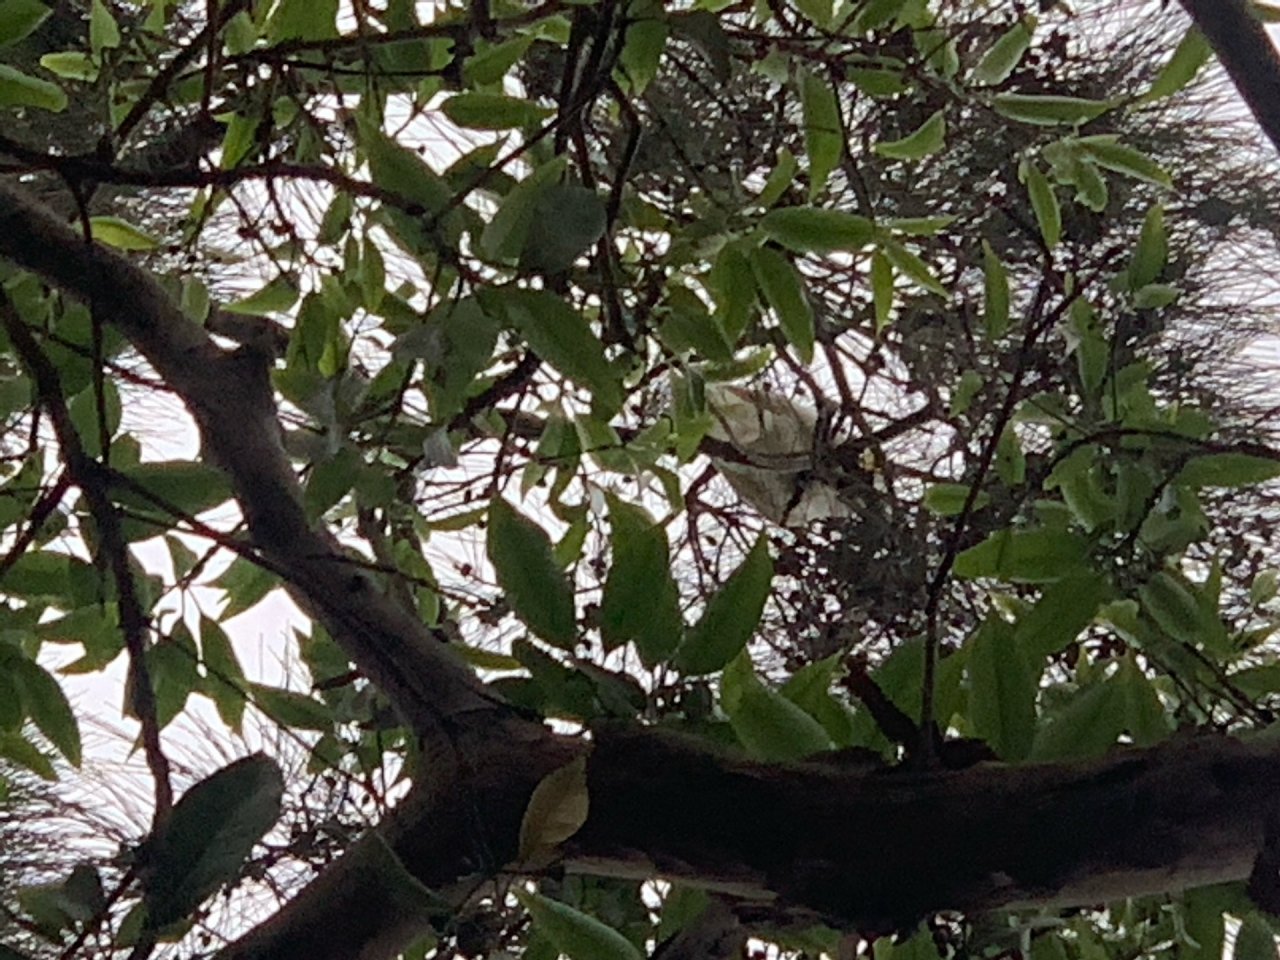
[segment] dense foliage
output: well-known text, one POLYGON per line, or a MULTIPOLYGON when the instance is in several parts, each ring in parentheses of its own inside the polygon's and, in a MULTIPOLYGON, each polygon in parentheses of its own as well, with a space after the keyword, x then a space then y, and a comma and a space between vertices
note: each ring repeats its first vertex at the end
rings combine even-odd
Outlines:
MULTIPOLYGON (((1233 865, 1180 874, 1182 837, 1168 836, 1167 887, 1111 903, 1053 898, 1082 878, 1004 879, 1022 894, 936 903, 928 875, 873 909, 816 889, 840 885, 802 855, 751 883, 644 845, 592 861, 609 792, 579 750, 614 728, 670 731, 746 760, 762 782, 833 768, 926 796, 931 780, 1004 764, 1071 774, 1122 751, 1268 727, 1280 689, 1273 526, 1280 448, 1269 445, 1274 383, 1264 363, 1280 202, 1264 151, 1214 67, 1211 45, 1179 12, 1154 3, 1005 4, 936 0, 616 0, 465 3, 210 0, 208 4, 7 1, 0 5, 0 749, 16 784, 79 777, 86 706, 67 697, 68 678, 127 670, 123 711, 154 788, 147 832, 111 855, 4 859, 1 954, 212 953, 273 895, 283 900, 357 850, 424 927, 388 935, 380 955, 571 958, 737 956, 746 937, 810 957, 1019 951, 1040 960, 1157 954, 1217 958, 1235 916, 1238 957, 1274 956, 1266 892, 1233 865), (177 791, 169 759, 204 704, 243 757, 177 791), (461 828, 411 861, 399 826, 353 840, 396 808, 451 807, 461 828), (266 631, 297 664, 286 687, 246 668, 246 645, 266 631), (288 626, 253 617, 284 590, 302 610, 288 626), (265 721, 287 731, 266 757, 242 738, 265 721), (528 735, 529 768, 510 772, 494 759, 528 735)), ((755 808, 745 801, 704 844, 716 866, 754 860, 733 845, 755 808)))

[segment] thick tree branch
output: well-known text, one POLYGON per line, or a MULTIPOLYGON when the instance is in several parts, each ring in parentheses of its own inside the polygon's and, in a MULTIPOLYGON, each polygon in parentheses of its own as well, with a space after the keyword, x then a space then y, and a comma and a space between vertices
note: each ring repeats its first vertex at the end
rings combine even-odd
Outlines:
POLYGON ((1280 150, 1280 58, 1260 20, 1251 12, 1248 0, 1182 0, 1182 4, 1211 45, 1244 100, 1273 144, 1280 150))
POLYGON ((422 623, 387 597, 348 559, 333 538, 307 521, 297 480, 281 445, 281 431, 268 377, 269 356, 249 346, 228 352, 215 345, 206 331, 186 317, 151 275, 112 250, 86 244, 74 231, 16 188, 0 183, 0 256, 38 275, 67 294, 94 304, 129 340, 184 401, 197 423, 206 455, 228 472, 254 541, 284 575, 297 600, 329 630, 363 672, 384 691, 414 728, 449 748, 468 723, 467 714, 503 712, 470 670, 422 623))
MULTIPOLYGON (((1280 797, 1280 744, 1209 737, 1117 753, 1091 763, 1014 767, 983 763, 961 771, 930 773, 853 770, 831 763, 765 765, 719 754, 699 744, 633 728, 597 731, 588 764, 589 818, 565 847, 565 867, 584 872, 642 878, 660 875, 721 891, 737 903, 740 915, 828 919, 856 929, 896 929, 935 909, 985 910, 1007 906, 1091 903, 1249 877, 1280 797)), ((252 349, 222 350, 166 296, 155 279, 116 253, 93 246, 12 187, 0 185, 0 255, 69 294, 94 302, 184 399, 199 425, 206 453, 229 473, 257 546, 283 574, 297 597, 427 739, 428 774, 386 821, 270 920, 227 950, 226 957, 383 958, 403 948, 431 919, 429 903, 398 866, 453 907, 467 900, 479 879, 513 867, 521 820, 534 785, 588 746, 585 741, 559 737, 503 708, 430 631, 373 587, 328 534, 307 524, 291 465, 283 452, 263 354, 252 349)))

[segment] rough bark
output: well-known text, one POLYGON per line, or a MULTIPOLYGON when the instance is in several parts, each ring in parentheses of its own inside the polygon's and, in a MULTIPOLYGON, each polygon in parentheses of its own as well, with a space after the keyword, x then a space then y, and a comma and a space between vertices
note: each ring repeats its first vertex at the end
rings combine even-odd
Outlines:
MULTIPOLYGON (((763 766, 646 729, 598 730, 589 746, 589 818, 563 850, 566 869, 610 875, 670 877, 724 892, 748 915, 830 920, 856 929, 894 929, 936 909, 985 910, 1003 906, 1089 903, 1248 877, 1280 798, 1280 744, 1209 737, 1116 754, 1087 764, 1011 767, 984 764, 945 774, 866 772, 823 763, 763 766)), ((103 319, 116 325, 189 406, 210 457, 227 471, 262 556, 422 736, 428 757, 427 774, 390 818, 272 918, 226 950, 226 958, 376 959, 395 955, 430 922, 434 902, 417 883, 452 905, 462 904, 483 878, 513 868, 523 810, 540 779, 588 748, 587 741, 558 736, 498 702, 436 635, 372 585, 324 530, 306 523, 296 479, 283 451, 263 353, 250 349, 222 350, 174 304, 154 278, 114 251, 91 245, 12 186, 0 185, 0 257, 91 303, 103 319)))

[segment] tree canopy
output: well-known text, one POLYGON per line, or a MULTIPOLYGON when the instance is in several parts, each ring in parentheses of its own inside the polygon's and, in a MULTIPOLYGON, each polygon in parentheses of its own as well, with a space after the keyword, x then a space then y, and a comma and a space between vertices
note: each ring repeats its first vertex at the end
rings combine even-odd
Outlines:
POLYGON ((1274 957, 1280 890, 1277 610, 1275 372, 1265 361, 1276 289, 1280 64, 1263 30, 1280 8, 1237 0, 975 3, 962 0, 472 0, 466 3, 210 0, 206 3, 4 0, 0 12, 0 779, 0 958, 104 956, 622 958, 1030 956, 1034 960, 1161 955, 1198 959, 1274 957), (125 669, 122 716, 149 776, 147 823, 114 854, 23 840, 22 823, 62 809, 38 779, 75 784, 93 764, 83 729, 102 712, 67 695, 72 678, 125 669), (267 632, 297 666, 283 686, 248 665, 245 643, 267 632), (191 723, 236 758, 189 770, 191 723), (283 591, 299 609, 294 623, 263 624, 262 601, 283 591))

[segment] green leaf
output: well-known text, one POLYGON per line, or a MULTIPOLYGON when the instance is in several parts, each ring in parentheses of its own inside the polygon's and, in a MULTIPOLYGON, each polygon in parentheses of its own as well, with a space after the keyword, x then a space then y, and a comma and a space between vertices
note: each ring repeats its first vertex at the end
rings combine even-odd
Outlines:
POLYGON ((437 423, 446 423, 462 410, 467 397, 479 374, 486 369, 492 360, 500 326, 497 317, 487 312, 473 296, 456 301, 447 300, 432 309, 422 324, 411 328, 397 340, 393 349, 397 358, 422 360, 424 368, 424 382, 428 395, 432 417, 437 423))
POLYGON ((482 85, 500 82, 509 71, 526 53, 535 39, 531 36, 521 36, 498 43, 482 43, 477 52, 468 58, 463 68, 463 79, 467 84, 482 85))
POLYGON ((1198 28, 1191 25, 1172 55, 1154 79, 1148 91, 1139 102, 1149 102, 1167 97, 1181 90, 1190 83, 1213 54, 1212 47, 1198 28))
POLYGON ((545 936, 554 946, 556 950, 574 960, 642 960, 642 954, 629 940, 600 921, 561 902, 517 887, 512 892, 529 913, 535 931, 545 936))
POLYGON ((83 561, 51 550, 26 552, 10 565, 0 578, 0 593, 27 598, 47 597, 55 600, 62 599, 70 606, 76 605, 69 602, 72 591, 73 570, 79 567, 90 573, 93 569, 83 561))
MULTIPOLYGON (((969 494, 970 485, 961 483, 938 483, 930 485, 926 490, 923 499, 924 507, 939 516, 956 516, 960 514, 969 494)), ((980 492, 974 502, 974 509, 979 509, 990 502, 990 496, 984 492, 980 492)))
POLYGON ((68 101, 65 93, 56 85, 44 80, 33 77, 5 64, 0 64, 0 106, 35 107, 53 112, 59 112, 65 109, 68 101))
POLYGON ((272 44, 288 40, 308 41, 329 39, 338 36, 336 21, 338 10, 338 0, 279 0, 265 28, 266 37, 272 44))
POLYGON ((1280 476, 1280 460, 1240 453, 1220 453, 1198 456, 1189 461, 1178 475, 1176 482, 1184 486, 1196 488, 1205 487, 1239 487, 1256 485, 1280 476))
POLYGON ((870 266, 870 279, 872 290, 876 332, 883 330, 889 323, 894 303, 895 293, 894 272, 892 262, 878 249, 872 254, 870 266))
POLYGON ((556 182, 567 168, 567 157, 559 156, 540 166, 527 177, 513 186, 490 221, 486 224, 481 235, 480 246, 485 255, 496 260, 511 262, 519 260, 529 246, 529 233, 534 221, 537 206, 543 191, 556 182))
POLYGON ((39 63, 42 67, 60 77, 88 82, 92 82, 97 79, 99 67, 87 53, 76 51, 65 51, 42 55, 39 63))
POLYGON ((254 705, 271 719, 282 726, 295 730, 307 730, 319 732, 328 732, 332 730, 336 721, 333 711, 324 703, 300 692, 249 682, 245 689, 254 705))
POLYGON ((100 57, 102 49, 115 48, 120 45, 121 39, 119 27, 113 15, 102 0, 93 0, 90 11, 89 35, 91 51, 95 57, 100 57))
POLYGON ((339 503, 354 486, 364 465, 359 453, 349 446, 344 446, 337 451, 334 456, 314 464, 308 477, 303 497, 303 504, 308 518, 314 522, 339 503))
POLYGON ((894 241, 887 241, 882 244, 881 250, 897 271, 910 279, 921 288, 944 298, 948 295, 947 291, 927 264, 917 255, 901 244, 894 241))
POLYGON ((604 236, 606 225, 606 210, 597 192, 579 184, 554 182, 540 191, 533 208, 533 215, 519 260, 522 269, 551 273, 566 271, 585 252, 604 236))
POLYGON ((232 495, 230 483, 224 472, 203 462, 189 461, 155 461, 122 468, 116 472, 131 485, 117 483, 112 486, 113 499, 118 503, 139 509, 151 515, 164 516, 164 510, 148 494, 182 514, 194 516, 226 502, 232 495))
POLYGON ((841 747, 852 745, 854 736, 852 711, 830 693, 836 671, 840 668, 841 654, 836 654, 822 660, 809 662, 793 674, 782 686, 778 692, 819 722, 835 745, 841 747))
POLYGON ((78 723, 70 704, 59 683, 41 666, 24 656, 16 654, 0 658, 0 662, 18 688, 25 711, 37 728, 71 764, 78 767, 81 761, 81 741, 78 723))
POLYGON ((878 29, 887 25, 897 17, 906 4, 905 0, 869 0, 861 5, 857 16, 850 28, 849 35, 863 34, 878 29))
POLYGON ((577 641, 576 613, 572 586, 554 560, 550 540, 541 528, 520 514, 504 498, 496 497, 490 506, 487 542, 487 554, 494 567, 498 583, 512 609, 534 633, 558 647, 572 650, 577 641))
POLYGON ((624 44, 619 56, 619 64, 629 81, 633 95, 641 95, 657 75, 670 30, 666 20, 649 17, 633 20, 627 27, 624 44))
POLYGON ((1250 913, 1241 923, 1234 942, 1233 960, 1277 960, 1278 953, 1276 938, 1269 923, 1259 913, 1250 913))
POLYGON ((1125 704, 1113 685, 1104 680, 1078 691, 1063 707, 1052 714, 1037 732, 1029 759, 1038 762, 1085 759, 1103 755, 1125 731, 1125 704))
POLYGON ((733 358, 733 352, 717 318, 709 312, 703 299, 683 285, 676 284, 668 288, 665 315, 660 328, 660 336, 665 345, 680 351, 695 351, 703 357, 720 362, 730 362, 733 358))
POLYGON ((686 39, 696 48, 706 62, 716 80, 722 84, 728 81, 732 72, 732 62, 730 54, 730 40, 718 16, 706 10, 694 10, 670 15, 671 30, 686 39))
POLYGON ((767 209, 777 202, 793 184, 798 170, 798 165, 793 154, 785 146, 778 150, 778 160, 757 197, 755 202, 762 208, 767 209))
POLYGON ((582 756, 549 774, 540 781, 531 795, 520 825, 518 850, 519 860, 526 862, 532 858, 551 853, 561 844, 575 834, 586 821, 589 805, 585 756, 582 756))
POLYGON ((844 149, 844 135, 838 102, 832 84, 817 74, 805 71, 800 76, 802 110, 804 121, 805 147, 809 162, 809 199, 815 199, 825 191, 829 176, 838 165, 844 149))
POLYGON ((487 288, 480 292, 483 304, 501 309, 510 324, 539 356, 586 389, 607 409, 615 411, 621 402, 621 389, 616 374, 605 358, 601 342, 582 314, 556 295, 546 290, 500 288, 487 288))
POLYGON ((1112 134, 1078 138, 1075 143, 1095 164, 1111 171, 1163 187, 1173 187, 1172 177, 1154 161, 1136 149, 1117 142, 1112 134))
POLYGON ((201 689, 213 702, 223 722, 234 732, 239 733, 247 697, 245 676, 229 637, 218 623, 205 616, 201 616, 199 625, 201 657, 206 673, 201 689))
POLYGON ((751 261, 757 284, 765 300, 774 312, 786 338, 795 347, 803 362, 808 363, 813 359, 815 336, 814 317, 799 273, 786 257, 774 249, 761 247, 753 250, 751 261))
POLYGON ((773 565, 769 553, 767 536, 762 533, 743 562, 709 601, 701 618, 689 631, 675 655, 674 667, 686 675, 699 675, 711 673, 724 667, 743 649, 757 627, 769 594, 773 573, 773 565))
POLYGON ((1226 628, 1218 614, 1216 603, 1209 604, 1196 588, 1179 576, 1163 571, 1155 574, 1138 590, 1142 608, 1165 634, 1191 646, 1221 649, 1226 642, 1226 628))
POLYGON ((284 781, 276 763, 260 753, 231 763, 189 789, 177 803, 164 830, 146 843, 141 874, 149 928, 158 929, 188 917, 203 901, 225 883, 235 878, 255 845, 279 818, 284 781))
POLYGON ((744 653, 736 658, 725 670, 721 690, 721 702, 738 739, 749 752, 760 759, 772 762, 794 761, 833 748, 832 740, 820 723, 797 704, 765 685, 754 675, 749 658, 744 653))
MULTIPOLYGON (((170 630, 168 637, 164 637, 147 651, 146 663, 153 690, 158 725, 163 728, 182 712, 190 696, 201 683, 197 668, 198 654, 194 637, 184 621, 178 621, 170 630)), ((126 685, 126 714, 137 717, 137 693, 131 679, 126 685)))
POLYGON ((1129 654, 1122 658, 1119 670, 1107 681, 1114 687, 1113 695, 1120 703, 1126 729, 1135 743, 1141 746, 1151 746, 1166 738, 1171 730, 1168 716, 1152 681, 1138 666, 1133 655, 1129 654))
POLYGON ((1005 93, 994 96, 992 103, 996 112, 1010 119, 1034 125, 1081 125, 1093 119, 1115 106, 1111 102, 1090 100, 1066 96, 1005 93))
POLYGON ((30 771, 46 781, 55 782, 58 778, 57 772, 47 756, 20 733, 0 730, 0 757, 13 762, 30 771))
POLYGON ((610 498, 611 541, 613 560, 603 590, 600 608, 600 628, 606 651, 633 640, 645 664, 657 663, 669 656, 679 643, 684 626, 679 607, 679 593, 671 574, 671 561, 667 536, 663 525, 653 522, 641 508, 610 498))
POLYGON ((992 577, 1014 582, 1045 583, 1085 572, 1089 542, 1079 535, 1051 529, 1025 530, 999 530, 979 544, 964 551, 957 556, 953 569, 956 576, 967 578, 992 577))
POLYGON ((280 274, 255 293, 221 307, 227 312, 246 315, 262 315, 287 312, 297 301, 299 288, 296 278, 287 274, 280 274))
POLYGON ((987 51, 972 72, 968 80, 975 85, 986 86, 999 84, 1009 77, 1027 51, 1037 22, 1033 15, 1022 18, 998 38, 987 51))
POLYGON ((1047 248, 1051 251, 1057 246, 1061 238, 1062 224, 1060 207, 1052 186, 1036 164, 1024 157, 1019 166, 1019 177, 1026 187, 1043 238, 1047 248))
POLYGON ((1060 652, 1073 642, 1093 621, 1100 606, 1112 596, 1107 578, 1093 572, 1086 572, 1069 576, 1047 586, 1034 606, 1020 617, 1015 624, 1015 639, 1019 648, 1030 657, 1046 657, 1060 652))
POLYGON ((871 242, 874 234, 873 224, 867 218, 837 210, 796 206, 773 209, 761 219, 761 227, 770 238, 798 253, 827 253, 835 251, 858 251, 871 242))
POLYGON ((893 159, 906 160, 917 160, 934 153, 944 148, 946 131, 944 113, 940 110, 933 114, 917 129, 907 136, 897 140, 878 142, 873 149, 878 155, 893 159))
POLYGON ((159 245, 159 241, 148 233, 121 218, 112 216, 95 216, 90 219, 91 233, 94 239, 118 249, 133 251, 144 251, 156 249, 159 245))
POLYGON ((51 8, 40 0, 3 0, 0 4, 0 48, 15 43, 32 33, 52 13, 51 8))
MULTIPOLYGON (((450 202, 453 192, 440 175, 415 151, 403 147, 368 124, 359 125, 360 142, 368 161, 372 180, 379 186, 419 206, 429 215, 439 214, 450 202)), ((418 219, 401 210, 391 210, 393 223, 406 241, 416 238, 423 229, 418 219)))
POLYGON ((795 6, 804 17, 820 27, 826 27, 832 20, 832 0, 796 0, 795 6))
POLYGON ((1148 210, 1128 268, 1128 279, 1129 289, 1135 291, 1154 282, 1163 270, 1167 259, 1168 247, 1162 206, 1156 203, 1148 210))
POLYGON ((478 93, 460 93, 444 101, 440 108, 449 120, 461 127, 473 129, 498 131, 535 125, 553 114, 554 110, 540 106, 528 100, 498 94, 478 93))
POLYGON ((975 734, 987 742, 1001 759, 1014 763, 1025 758, 1031 747, 1035 731, 1035 705, 1039 683, 1039 670, 1029 666, 1027 658, 1017 644, 1013 627, 1002 619, 990 616, 972 638, 967 664, 970 683, 968 714, 975 734))
POLYGON ((225 592, 227 602, 220 615, 223 622, 250 609, 263 599, 279 583, 276 575, 263 567, 242 556, 237 556, 228 567, 211 585, 225 592))
POLYGON ((988 241, 983 240, 984 308, 984 325, 988 337, 994 340, 1000 338, 1008 330, 1010 314, 1010 291, 1007 271, 1000 259, 988 241))
POLYGON ((719 253, 707 278, 706 283, 716 301, 716 313, 730 343, 735 345, 751 319, 756 305, 755 282, 750 257, 741 244, 731 243, 724 246, 719 253))
POLYGON ((1178 287, 1168 284, 1152 283, 1144 286, 1133 292, 1133 306, 1138 309, 1160 309, 1175 303, 1182 291, 1178 287))

